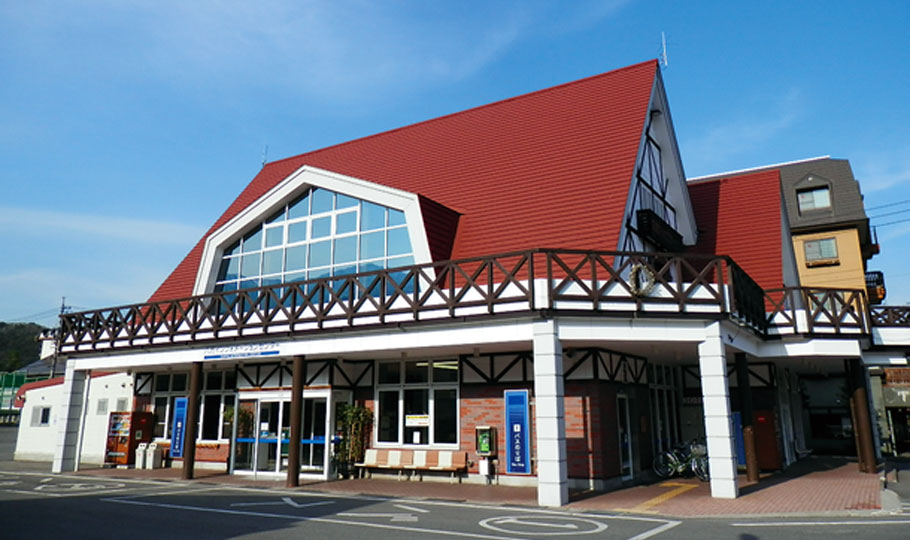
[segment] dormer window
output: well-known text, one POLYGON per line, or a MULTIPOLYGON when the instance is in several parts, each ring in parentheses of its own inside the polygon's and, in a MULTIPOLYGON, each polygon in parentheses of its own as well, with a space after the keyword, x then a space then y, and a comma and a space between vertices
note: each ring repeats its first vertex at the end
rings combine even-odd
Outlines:
POLYGON ((829 209, 831 205, 830 188, 827 186, 821 186, 813 188, 797 191, 798 206, 800 214, 809 211, 829 209))
POLYGON ((404 212, 320 188, 311 188, 248 230, 241 238, 224 249, 216 279, 215 291, 227 291, 311 279, 324 278, 415 264, 404 212))

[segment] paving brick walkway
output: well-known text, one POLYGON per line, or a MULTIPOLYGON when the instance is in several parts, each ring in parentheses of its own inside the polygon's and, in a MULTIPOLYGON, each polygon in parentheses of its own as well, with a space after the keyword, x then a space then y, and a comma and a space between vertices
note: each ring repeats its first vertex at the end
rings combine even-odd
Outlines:
MULTIPOLYGON (((709 484, 693 479, 676 479, 599 494, 575 493, 567 509, 688 517, 770 514, 795 514, 862 513, 880 509, 880 475, 860 473, 855 461, 833 458, 809 457, 783 472, 763 476, 758 484, 750 484, 740 477, 740 498, 729 500, 711 498, 709 484)), ((327 482, 301 482, 301 490, 392 497, 405 497, 533 506, 537 504, 536 488, 389 480, 381 479, 355 479, 327 482)), ((230 485, 284 488, 284 479, 260 479, 197 469, 195 481, 230 485)), ((182 471, 176 469, 161 469, 152 471, 123 469, 89 469, 79 474, 143 479, 180 480, 182 471)))

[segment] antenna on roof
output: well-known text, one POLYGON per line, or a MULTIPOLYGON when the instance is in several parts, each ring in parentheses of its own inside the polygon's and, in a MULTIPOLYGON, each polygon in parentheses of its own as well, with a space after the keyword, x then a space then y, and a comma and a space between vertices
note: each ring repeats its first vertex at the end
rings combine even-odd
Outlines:
POLYGON ((661 50, 659 59, 662 66, 665 70, 668 66, 668 59, 666 38, 664 32, 661 32, 661 50))
POLYGON ((267 143, 264 147, 262 154, 261 162, 261 166, 264 167, 268 160, 267 161, 268 151, 268 147, 267 143))

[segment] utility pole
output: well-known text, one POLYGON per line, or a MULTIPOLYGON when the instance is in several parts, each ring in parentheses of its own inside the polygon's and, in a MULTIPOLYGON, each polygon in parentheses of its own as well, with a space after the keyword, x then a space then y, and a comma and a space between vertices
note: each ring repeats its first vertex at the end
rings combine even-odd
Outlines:
MULTIPOLYGON (((52 331, 52 336, 54 340, 54 345, 53 360, 51 369, 50 378, 54 378, 56 376, 58 356, 58 340, 61 332, 60 319, 58 315, 58 324, 52 331)), ((65 296, 61 299, 60 316, 68 312, 71 308, 65 304, 65 296)))

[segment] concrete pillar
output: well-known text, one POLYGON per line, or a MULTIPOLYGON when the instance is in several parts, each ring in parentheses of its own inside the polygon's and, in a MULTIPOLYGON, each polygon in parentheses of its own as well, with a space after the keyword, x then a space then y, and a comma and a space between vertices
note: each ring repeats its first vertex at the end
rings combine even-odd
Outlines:
POLYGON ((737 352, 735 356, 737 384, 740 400, 740 408, 746 465, 747 481, 754 482, 759 482, 759 473, 757 451, 754 430, 754 419, 752 397, 747 357, 745 353, 737 352))
POLYGON ((184 432, 183 461, 182 478, 185 480, 190 480, 194 478, 195 455, 197 432, 197 427, 199 422, 200 400, 200 394, 202 379, 202 362, 194 362, 191 368, 189 380, 189 392, 187 402, 187 413, 186 424, 184 432))
POLYGON ((737 474, 732 425, 732 416, 729 395, 729 388, 726 371, 726 360, 720 322, 715 322, 706 327, 706 338, 698 347, 702 394, 705 422, 705 429, 709 463, 710 481, 712 498, 734 498, 738 496, 737 474))
POLYGON ((302 395, 304 384, 304 359, 296 356, 293 361, 290 421, 290 441, 288 449, 288 461, 286 487, 295 487, 299 486, 301 438, 301 432, 303 400, 302 395))
POLYGON ((83 371, 76 371, 71 361, 66 367, 59 410, 55 411, 58 433, 58 439, 54 454, 54 459, 52 465, 52 472, 57 473, 74 471, 78 469, 78 455, 80 435, 87 391, 87 373, 83 371))
POLYGON ((538 489, 538 504, 542 506, 557 507, 568 503, 567 459, 565 433, 563 363, 561 346, 554 321, 534 322, 533 334, 535 418, 536 424, 536 442, 538 489))

